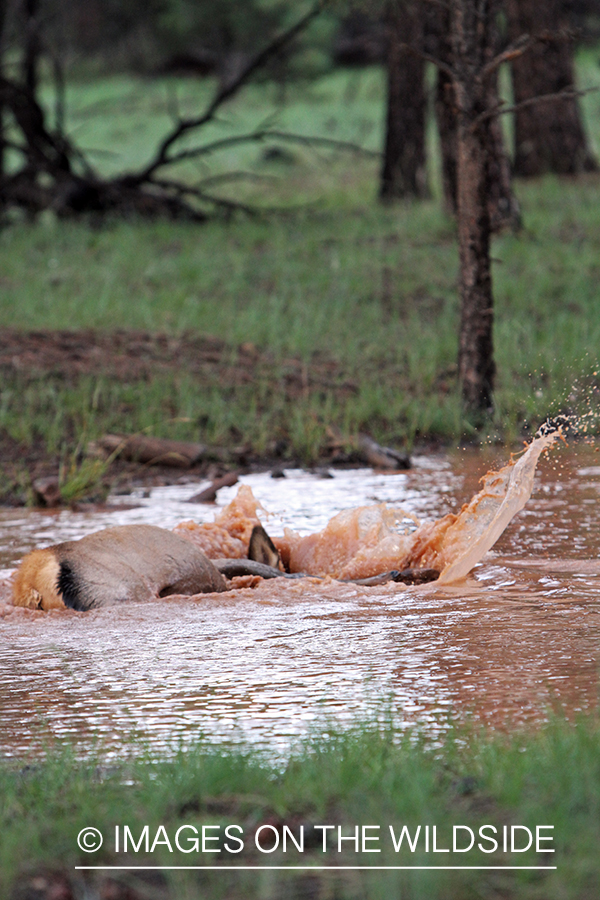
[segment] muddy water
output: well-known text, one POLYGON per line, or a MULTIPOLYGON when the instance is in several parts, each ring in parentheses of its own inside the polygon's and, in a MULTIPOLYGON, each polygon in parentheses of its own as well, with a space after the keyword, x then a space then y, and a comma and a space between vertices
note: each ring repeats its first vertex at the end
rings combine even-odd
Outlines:
MULTIPOLYGON (((14 613, 0 620, 0 753, 18 756, 61 738, 75 739, 83 750, 98 742, 108 753, 121 754, 133 735, 160 749, 199 737, 252 741, 270 752, 283 752, 311 727, 331 719, 340 725, 377 710, 407 725, 421 723, 433 730, 443 729, 451 718, 467 716, 505 729, 543 719, 552 707, 571 713, 598 708, 600 643, 600 458, 591 446, 557 447, 539 466, 533 497, 472 575, 461 585, 365 588, 328 581, 276 582, 203 599, 162 601, 83 613, 14 613)), ((417 459, 412 472, 382 476, 369 471, 335 472, 331 480, 291 471, 283 481, 256 475, 244 479, 272 515, 265 524, 274 535, 286 524, 305 534, 321 529, 335 512, 352 506, 387 501, 423 518, 436 518, 458 508, 476 492, 478 479, 492 463, 505 463, 504 453, 492 457, 479 452, 417 459)), ((185 503, 197 484, 156 489, 133 510, 90 515, 63 512, 54 516, 30 511, 0 511, 0 564, 8 571, 28 548, 79 536, 110 524, 141 522, 171 526, 183 520, 212 521, 214 508, 185 503)), ((221 490, 218 505, 226 505, 237 489, 221 490)))

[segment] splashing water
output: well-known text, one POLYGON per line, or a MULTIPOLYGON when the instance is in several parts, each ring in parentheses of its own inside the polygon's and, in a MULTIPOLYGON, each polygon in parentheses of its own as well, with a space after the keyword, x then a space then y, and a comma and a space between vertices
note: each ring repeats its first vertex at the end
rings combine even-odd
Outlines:
POLYGON ((447 530, 444 545, 446 561, 439 578, 439 583, 450 583, 464 578, 468 573, 494 545, 512 519, 526 504, 532 493, 536 466, 542 452, 550 447, 559 436, 559 431, 551 434, 537 436, 516 463, 512 461, 497 472, 489 473, 483 477, 483 488, 463 509, 452 526, 447 530))
MULTIPOLYGON (((344 510, 331 519, 322 531, 304 537, 286 527, 283 537, 273 539, 289 572, 301 572, 315 576, 330 576, 341 580, 366 578, 392 569, 417 568, 433 568, 440 571, 439 583, 451 583, 463 579, 496 542, 512 519, 524 506, 532 493, 535 469, 541 453, 552 445, 559 432, 537 436, 517 461, 512 460, 498 471, 487 473, 482 479, 483 487, 458 514, 449 514, 436 521, 422 523, 402 509, 389 508, 385 503, 344 510)), ((244 557, 250 532, 259 521, 257 511, 262 508, 248 486, 242 486, 234 500, 219 514, 213 524, 182 523, 175 530, 198 545, 211 559, 223 556, 244 557)))

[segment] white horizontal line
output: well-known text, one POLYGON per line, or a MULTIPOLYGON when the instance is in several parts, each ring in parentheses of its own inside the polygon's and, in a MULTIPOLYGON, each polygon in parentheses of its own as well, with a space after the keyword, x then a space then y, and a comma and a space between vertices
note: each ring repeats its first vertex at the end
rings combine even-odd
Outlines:
POLYGON ((453 866, 449 865, 429 866, 387 866, 365 865, 361 866, 307 865, 299 865, 277 866, 273 865, 257 866, 234 865, 197 866, 106 866, 99 865, 95 866, 75 866, 75 870, 218 870, 244 870, 248 871, 257 870, 321 870, 325 871, 344 870, 463 870, 556 870, 558 866, 453 866))

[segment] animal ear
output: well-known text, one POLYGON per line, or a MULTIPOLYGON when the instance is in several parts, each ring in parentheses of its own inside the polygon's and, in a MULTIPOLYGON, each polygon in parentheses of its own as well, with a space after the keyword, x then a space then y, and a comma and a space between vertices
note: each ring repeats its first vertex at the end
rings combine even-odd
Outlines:
POLYGON ((261 525, 256 525, 253 529, 250 540, 248 554, 248 559, 262 563, 283 570, 280 554, 267 533, 261 525))

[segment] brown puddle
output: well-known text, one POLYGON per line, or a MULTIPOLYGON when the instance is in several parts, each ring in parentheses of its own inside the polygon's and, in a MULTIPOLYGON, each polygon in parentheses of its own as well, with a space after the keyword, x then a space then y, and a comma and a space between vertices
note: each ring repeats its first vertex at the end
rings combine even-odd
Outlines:
MULTIPOLYGON (((75 738, 85 749, 97 740, 117 755, 134 734, 159 749, 204 735, 218 739, 248 739, 271 752, 282 752, 312 725, 330 719, 341 725, 384 708, 402 724, 420 723, 433 730, 444 728, 451 717, 468 717, 503 728, 542 720, 553 706, 569 714, 598 708, 600 641, 600 460, 591 447, 558 447, 539 464, 533 497, 466 581, 448 585, 360 587, 331 581, 263 582, 259 587, 196 600, 159 601, 85 613, 33 614, 19 611, 0 621, 0 752, 20 755, 55 738, 75 738)), ((473 452, 427 462, 402 475, 381 477, 368 473, 336 473, 331 483, 294 474, 281 484, 249 477, 255 495, 299 531, 309 531, 311 506, 328 505, 330 515, 342 507, 389 499, 422 517, 439 518, 471 498, 491 460, 473 452), (276 509, 274 490, 281 496, 281 509, 276 509), (353 503, 334 493, 346 490, 353 503)))

